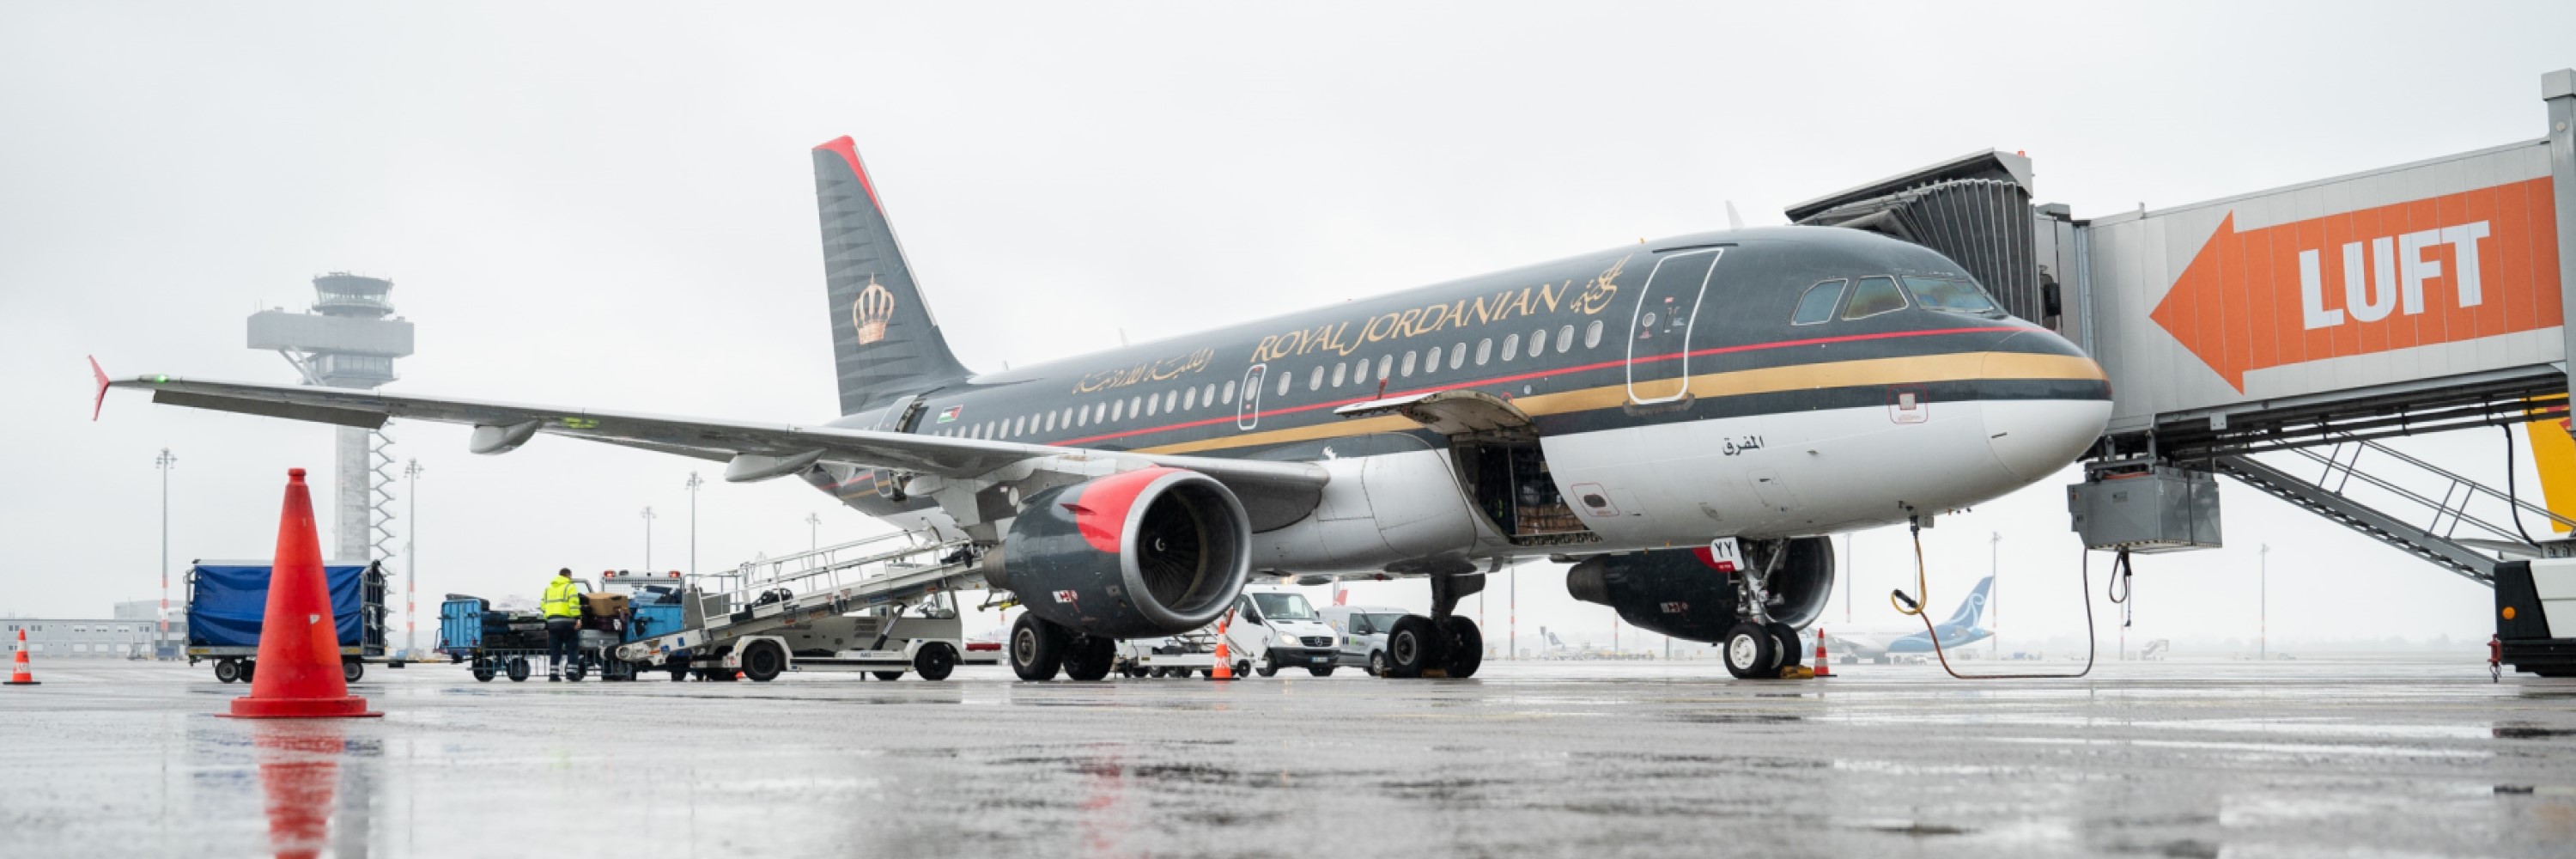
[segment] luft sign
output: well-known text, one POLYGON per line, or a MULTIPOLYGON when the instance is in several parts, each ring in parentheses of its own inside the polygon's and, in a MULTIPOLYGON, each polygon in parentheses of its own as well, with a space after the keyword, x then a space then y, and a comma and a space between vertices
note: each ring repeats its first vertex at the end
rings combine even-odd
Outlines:
POLYGON ((2233 212, 2225 217, 2150 317, 2241 393, 2249 371, 2333 358, 2487 337, 2561 325, 2552 180, 2541 178, 2238 232, 2233 212))

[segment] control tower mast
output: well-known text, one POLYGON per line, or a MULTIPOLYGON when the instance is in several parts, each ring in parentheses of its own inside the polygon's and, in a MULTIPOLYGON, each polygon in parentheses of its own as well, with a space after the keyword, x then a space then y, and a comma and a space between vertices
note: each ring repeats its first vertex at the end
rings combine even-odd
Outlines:
MULTIPOLYGON (((369 390, 396 379, 392 361, 413 353, 413 328, 410 322, 395 316, 387 295, 394 284, 388 280, 339 272, 313 278, 316 299, 308 314, 274 310, 255 313, 248 320, 248 347, 277 350, 298 370, 306 384, 369 390)), ((386 449, 393 442, 381 429, 337 428, 334 560, 376 560, 390 556, 389 529, 393 461, 386 449)))

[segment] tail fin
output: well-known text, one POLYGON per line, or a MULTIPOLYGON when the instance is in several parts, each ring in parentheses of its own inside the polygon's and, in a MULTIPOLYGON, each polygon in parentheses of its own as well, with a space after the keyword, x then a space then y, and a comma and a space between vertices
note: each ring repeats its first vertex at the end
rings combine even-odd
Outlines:
POLYGON ((1980 581, 1951 617, 1946 625, 1961 627, 1974 627, 1981 621, 1982 615, 1987 605, 1994 582, 1994 576, 1989 576, 1980 581))
POLYGON ((912 393, 970 375, 950 350, 920 292, 850 137, 842 137, 816 147, 813 153, 841 414, 854 414, 895 394, 912 393))

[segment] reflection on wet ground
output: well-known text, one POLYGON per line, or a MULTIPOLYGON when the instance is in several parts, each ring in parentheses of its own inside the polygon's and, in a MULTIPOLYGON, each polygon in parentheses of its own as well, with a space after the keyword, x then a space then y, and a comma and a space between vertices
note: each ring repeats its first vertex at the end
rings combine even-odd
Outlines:
POLYGON ((2113 663, 2088 680, 1959 683, 1928 667, 1854 666, 1844 678, 1795 686, 1732 682, 1711 664, 1491 664, 1478 680, 1394 682, 1355 677, 1018 685, 997 669, 965 669, 947 683, 861 681, 856 675, 793 676, 772 684, 478 684, 448 665, 372 671, 357 689, 389 713, 382 721, 249 722, 212 717, 240 690, 183 667, 55 661, 40 687, 0 694, 0 775, 13 791, 0 816, 9 855, 618 855, 622 857, 889 854, 912 856, 1841 855, 2571 855, 2576 837, 2576 683, 2516 678, 2491 685, 2478 663, 2459 662, 2113 663))

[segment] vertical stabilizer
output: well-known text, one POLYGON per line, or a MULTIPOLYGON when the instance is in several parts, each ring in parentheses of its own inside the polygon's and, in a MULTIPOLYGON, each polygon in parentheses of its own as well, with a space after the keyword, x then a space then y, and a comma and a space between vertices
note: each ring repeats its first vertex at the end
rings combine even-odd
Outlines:
POLYGON ((1960 605, 1952 617, 1947 621, 1947 625, 1962 628, 1973 628, 1981 622, 1982 615, 1987 605, 1994 582, 1994 576, 1988 576, 1981 580, 1968 596, 1960 605))
POLYGON ((841 137, 813 149, 832 336, 842 414, 854 414, 891 396, 916 392, 967 377, 968 373, 953 356, 916 284, 851 138, 841 137))

